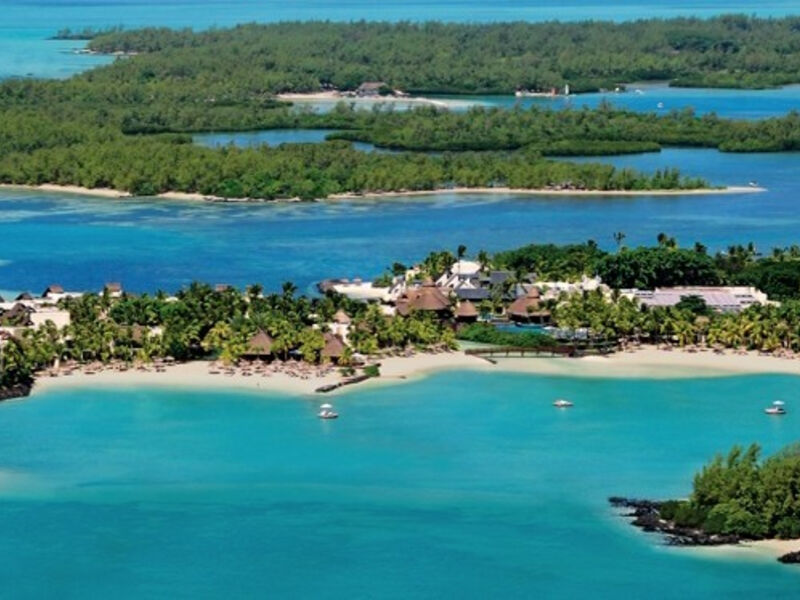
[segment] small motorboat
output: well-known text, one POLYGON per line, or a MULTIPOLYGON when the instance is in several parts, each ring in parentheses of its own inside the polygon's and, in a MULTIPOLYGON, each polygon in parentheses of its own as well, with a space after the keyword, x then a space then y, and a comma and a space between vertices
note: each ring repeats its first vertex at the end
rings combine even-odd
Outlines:
POLYGON ((568 408, 573 406, 573 403, 567 400, 563 399, 557 399, 552 405, 558 408, 568 408))
POLYGON ((659 109, 663 109, 664 108, 664 104, 663 102, 659 102, 657 105, 658 110, 659 109))
POLYGON ((771 407, 764 409, 766 414, 771 415, 785 415, 786 411, 784 407, 784 402, 780 401, 775 401, 771 407))
POLYGON ((320 410, 317 416, 321 419, 337 419, 339 415, 333 411, 333 406, 330 404, 324 404, 320 406, 320 410))

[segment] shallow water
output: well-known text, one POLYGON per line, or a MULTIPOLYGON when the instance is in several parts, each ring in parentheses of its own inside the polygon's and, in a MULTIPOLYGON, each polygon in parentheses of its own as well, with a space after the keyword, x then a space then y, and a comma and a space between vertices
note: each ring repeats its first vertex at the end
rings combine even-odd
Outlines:
MULTIPOLYGON (((320 143, 325 141, 328 135, 337 131, 333 129, 273 129, 267 130, 244 132, 221 132, 197 135, 193 136, 194 142, 200 145, 214 148, 223 147, 230 145, 249 148, 267 145, 272 147, 287 143, 320 143)), ((369 152, 388 152, 383 149, 377 149, 373 144, 356 142, 352 145, 359 150, 369 152)))
POLYGON ((692 473, 717 451, 758 439, 769 453, 799 437, 800 423, 793 412, 783 419, 767 419, 760 410, 769 399, 794 396, 797 378, 776 376, 661 381, 583 379, 459 372, 444 374, 405 385, 355 391, 334 401, 343 417, 333 423, 315 419, 316 400, 248 394, 142 390, 49 392, 26 401, 1 404, 0 455, 4 457, 0 482, 0 578, 13 597, 286 597, 640 597, 677 598, 782 596, 797 583, 797 571, 766 558, 703 559, 690 552, 666 548, 627 525, 605 503, 610 494, 664 497, 686 494, 692 473), (549 404, 559 395, 575 400, 575 409, 559 412, 549 404))
POLYGON ((624 231, 628 245, 652 244, 660 232, 666 232, 688 246, 699 240, 715 251, 733 243, 755 242, 763 250, 799 242, 800 218, 798 210, 800 154, 721 154, 712 150, 666 150, 662 153, 603 159, 621 166, 631 165, 646 170, 676 165, 718 184, 746 185, 751 179, 768 188, 767 193, 709 196, 642 197, 534 197, 507 195, 442 194, 438 196, 288 204, 215 204, 144 199, 114 200, 29 192, 0 193, 0 289, 39 291, 54 281, 73 289, 96 289, 106 281, 122 281, 128 289, 139 291, 172 290, 195 279, 239 285, 260 282, 273 289, 290 278, 305 291, 325 277, 375 277, 395 260, 410 262, 420 259, 430 250, 467 244, 469 251, 504 249, 531 242, 581 242, 591 238, 606 248, 613 248, 612 232, 624 231))

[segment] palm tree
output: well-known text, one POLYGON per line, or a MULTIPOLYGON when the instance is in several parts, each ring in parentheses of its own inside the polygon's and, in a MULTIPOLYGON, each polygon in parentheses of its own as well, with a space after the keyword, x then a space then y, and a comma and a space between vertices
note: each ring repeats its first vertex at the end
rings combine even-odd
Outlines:
POLYGON ((621 250, 622 244, 625 238, 626 238, 626 234, 624 232, 621 231, 613 233, 613 238, 617 246, 618 253, 621 250))

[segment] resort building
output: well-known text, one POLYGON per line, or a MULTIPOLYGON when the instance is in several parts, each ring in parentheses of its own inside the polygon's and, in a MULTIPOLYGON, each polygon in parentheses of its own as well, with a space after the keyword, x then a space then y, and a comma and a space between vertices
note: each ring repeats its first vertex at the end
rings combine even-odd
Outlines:
POLYGON ((341 338, 334 334, 329 332, 323 333, 325 344, 321 352, 321 356, 324 360, 328 360, 337 364, 345 352, 346 345, 341 338))
POLYGON ((118 282, 110 282, 106 283, 103 289, 103 293, 107 293, 112 298, 121 298, 123 294, 123 290, 122 285, 118 282))
POLYGON ((543 324, 549 322, 551 316, 550 312, 541 308, 540 303, 540 293, 537 287, 531 287, 526 295, 517 299, 508 307, 507 312, 509 319, 515 322, 526 323, 536 323, 543 324))
POLYGON ((457 322, 464 323, 473 323, 477 321, 479 317, 479 312, 473 303, 468 300, 465 300, 460 302, 455 311, 454 315, 457 322))
POLYGON ((255 358, 271 358, 273 355, 272 348, 274 341, 272 337, 263 330, 260 330, 251 337, 248 343, 246 352, 244 353, 244 357, 252 359, 255 358))
POLYGON ((654 290, 622 290, 623 295, 638 300, 642 306, 651 307, 668 307, 677 305, 682 299, 688 296, 696 296, 702 298, 708 307, 718 312, 740 312, 754 304, 767 305, 769 301, 766 294, 753 287, 737 286, 697 286, 693 287, 680 287, 658 288, 654 290))
POLYGON ((408 288, 400 297, 396 302, 396 310, 399 315, 406 316, 413 311, 417 311, 434 313, 441 318, 445 318, 452 314, 450 300, 443 290, 436 286, 431 279, 427 279, 421 286, 414 288, 408 288))
POLYGON ((380 95, 381 90, 387 87, 385 82, 375 81, 377 82, 363 82, 356 90, 356 95, 362 97, 372 97, 380 95))
POLYGON ((346 342, 348 338, 351 324, 351 319, 341 308, 334 314, 332 322, 328 324, 328 326, 332 334, 340 338, 346 342))

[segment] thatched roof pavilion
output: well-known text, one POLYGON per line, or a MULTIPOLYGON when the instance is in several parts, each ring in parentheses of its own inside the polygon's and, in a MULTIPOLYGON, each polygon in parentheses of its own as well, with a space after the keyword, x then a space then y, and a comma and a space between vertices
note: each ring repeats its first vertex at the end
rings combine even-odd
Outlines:
POLYGON ((548 321, 550 317, 549 311, 540 309, 540 293, 538 288, 532 287, 525 296, 517 298, 508 308, 507 312, 510 318, 515 321, 534 322, 540 323, 548 321))
POLYGON ((345 325, 349 325, 351 322, 351 318, 344 310, 340 309, 336 311, 333 317, 333 321, 338 324, 345 325))
POLYGON ((262 357, 264 356, 272 356, 272 346, 274 342, 273 338, 263 330, 259 330, 255 335, 250 338, 245 355, 262 357))
POLYGON ((466 299, 459 304, 455 312, 455 319, 462 322, 476 322, 479 316, 479 312, 473 303, 466 299))
POLYGON ((405 293, 397 302, 397 312, 404 317, 413 311, 434 312, 441 316, 443 316, 450 311, 450 302, 448 297, 435 285, 431 279, 426 279, 422 286, 414 289, 409 289, 405 293))
POLYGON ((43 291, 42 296, 45 298, 52 294, 59 294, 59 295, 64 293, 64 289, 61 285, 57 284, 52 284, 43 291))
POLYGON ((343 356, 346 346, 340 337, 330 332, 327 332, 323 334, 325 345, 321 352, 321 357, 336 361, 343 356))
POLYGON ((23 292, 18 295, 15 299, 15 301, 28 301, 33 300, 33 296, 28 292, 23 292))

